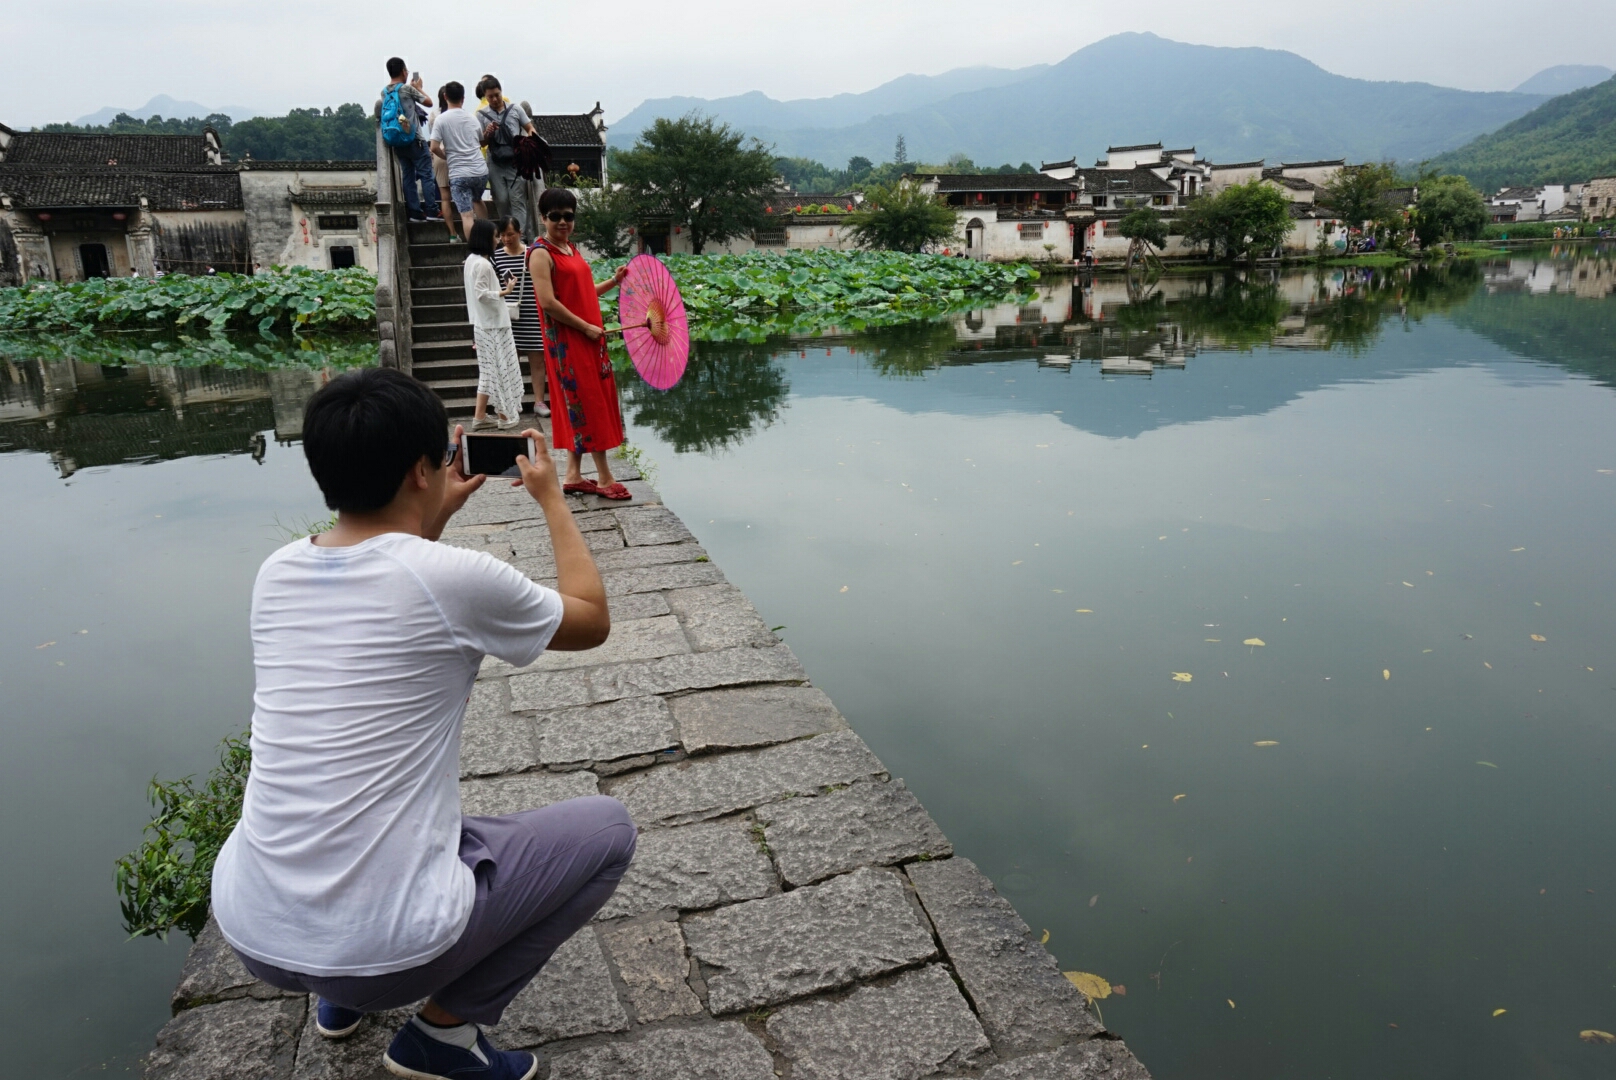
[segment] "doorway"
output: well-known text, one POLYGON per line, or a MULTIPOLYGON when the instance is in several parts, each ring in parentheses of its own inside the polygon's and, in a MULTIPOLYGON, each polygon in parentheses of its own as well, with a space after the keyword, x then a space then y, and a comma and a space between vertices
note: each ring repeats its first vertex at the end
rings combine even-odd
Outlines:
POLYGON ((1072 223, 1073 249, 1072 255, 1074 263, 1081 263, 1084 257, 1088 229, 1086 225, 1078 222, 1072 223))
POLYGON ((105 245, 97 243, 80 244, 79 251, 83 274, 86 280, 95 277, 112 277, 110 259, 105 245))
POLYGON ((330 266, 332 270, 352 267, 356 265, 355 249, 351 246, 343 245, 329 247, 328 252, 330 266))

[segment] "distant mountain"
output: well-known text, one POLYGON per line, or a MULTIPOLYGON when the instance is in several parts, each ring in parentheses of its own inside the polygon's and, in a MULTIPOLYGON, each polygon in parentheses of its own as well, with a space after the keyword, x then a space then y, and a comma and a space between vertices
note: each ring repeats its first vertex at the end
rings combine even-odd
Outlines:
POLYGON ((1597 84, 1611 78, 1616 72, 1609 68, 1596 65, 1558 65, 1540 71, 1515 88, 1515 93, 1542 94, 1556 96, 1597 84))
MULTIPOLYGON (((611 142, 624 146, 653 115, 676 116, 698 107, 771 144, 783 155, 802 156, 839 166, 854 154, 881 161, 890 159, 897 135, 904 134, 910 159, 937 163, 959 151, 982 163, 1096 158, 1110 145, 1160 140, 1177 147, 1192 145, 1214 160, 1419 159, 1455 147, 1527 113, 1546 99, 1541 95, 1469 92, 1421 83, 1373 82, 1334 75, 1293 53, 1255 48, 1222 48, 1185 44, 1142 33, 1125 33, 1099 41, 1046 68, 993 73, 996 82, 832 127, 825 108, 809 123, 791 119, 791 109, 812 103, 773 101, 759 94, 715 101, 687 98, 645 103, 613 128, 611 142)), ((822 100, 850 112, 888 108, 865 100, 869 95, 845 95, 822 100)), ((911 92, 936 91, 941 84, 921 82, 911 92)), ((869 93, 874 96, 905 81, 898 80, 869 93)), ((935 77, 946 80, 982 68, 935 77)))
POLYGON ((1436 157, 1431 164, 1446 171, 1463 174, 1482 190, 1491 191, 1506 185, 1582 182, 1595 176, 1616 175, 1616 77, 1591 87, 1558 96, 1522 117, 1454 151, 1436 157))
POLYGON ((845 93, 826 98, 777 101, 757 91, 720 99, 673 97, 647 100, 613 124, 610 136, 614 145, 627 145, 656 118, 676 118, 694 110, 717 116, 748 132, 758 129, 810 129, 847 127, 886 113, 897 113, 926 106, 958 94, 1006 85, 1030 78, 1048 69, 1048 64, 1019 69, 1007 69, 979 66, 952 70, 936 76, 904 75, 863 93, 845 93))
POLYGON ((137 119, 143 120, 155 115, 170 119, 204 118, 217 113, 229 115, 233 121, 239 121, 259 115, 259 111, 240 106, 210 107, 193 102, 177 100, 165 94, 161 94, 154 97, 143 106, 138 108, 105 107, 95 112, 78 118, 74 123, 81 126, 96 126, 109 124, 119 113, 125 113, 137 119))

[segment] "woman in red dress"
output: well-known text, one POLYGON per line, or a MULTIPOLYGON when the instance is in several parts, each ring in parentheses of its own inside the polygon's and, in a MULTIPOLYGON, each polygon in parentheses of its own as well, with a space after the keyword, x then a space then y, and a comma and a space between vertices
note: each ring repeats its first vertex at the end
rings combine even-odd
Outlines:
POLYGON ((569 462, 563 485, 564 491, 599 495, 612 500, 630 500, 631 493, 613 478, 606 453, 626 441, 615 378, 604 337, 600 295, 618 286, 627 274, 626 266, 605 281, 594 281, 588 263, 570 242, 576 213, 576 197, 570 189, 551 187, 541 193, 538 207, 546 233, 529 248, 528 263, 536 301, 543 314, 545 365, 550 388, 552 445, 569 452, 569 462), (597 478, 587 481, 581 474, 582 454, 592 454, 597 478))

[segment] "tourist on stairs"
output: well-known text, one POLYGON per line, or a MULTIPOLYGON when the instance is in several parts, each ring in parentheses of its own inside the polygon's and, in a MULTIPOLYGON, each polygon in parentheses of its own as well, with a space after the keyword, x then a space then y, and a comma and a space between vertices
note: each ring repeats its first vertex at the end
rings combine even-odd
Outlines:
POLYGON ((518 354, 526 361, 535 397, 535 413, 542 418, 551 415, 544 401, 548 393, 543 365, 543 339, 538 312, 535 304, 521 225, 515 217, 506 217, 497 223, 500 245, 494 252, 493 262, 500 279, 513 275, 519 284, 513 296, 516 306, 513 314, 512 332, 518 354))
POLYGON ((576 197, 568 187, 549 187, 539 196, 539 210, 546 232, 529 250, 529 269, 538 306, 544 315, 544 345, 552 411, 552 445, 570 453, 563 491, 597 495, 614 500, 629 500, 632 494, 612 477, 607 452, 625 442, 621 410, 611 359, 604 338, 600 295, 618 286, 627 274, 626 265, 608 280, 594 281, 589 264, 570 242, 576 215, 576 197), (582 454, 591 453, 596 470, 595 479, 585 479, 581 472, 582 454))
POLYGON ((422 136, 422 125, 416 105, 431 106, 431 101, 418 86, 408 83, 409 75, 404 59, 393 57, 386 62, 390 81, 383 89, 373 111, 382 131, 383 140, 393 151, 399 163, 407 216, 411 221, 432 220, 439 216, 439 202, 431 166, 431 158, 422 136))
POLYGON ((622 804, 607 796, 580 797, 505 816, 462 816, 459 786, 461 728, 484 655, 521 667, 532 664, 547 650, 585 650, 605 642, 611 624, 602 580, 560 487, 549 453, 517 458, 523 485, 543 510, 555 558, 556 589, 545 588, 490 554, 435 542, 485 477, 464 475, 455 460, 461 432, 448 445, 446 409, 429 387, 394 369, 366 368, 337 377, 309 401, 302 428, 304 456, 337 522, 328 531, 289 543, 267 558, 254 583, 250 625, 256 679, 251 726, 252 762, 238 822, 215 860, 211 908, 220 930, 252 976, 284 991, 316 995, 314 1027, 328 1039, 353 1035, 368 1014, 426 1003, 396 1031, 381 1060, 390 1073, 419 1080, 530 1080, 538 1070, 535 1054, 498 1050, 477 1025, 493 1025, 568 938, 586 927, 617 887, 635 852, 636 828, 622 804))
POLYGON ((481 132, 476 118, 464 108, 464 88, 457 80, 445 84, 443 94, 448 108, 441 112, 434 124, 431 152, 446 161, 450 188, 454 205, 462 225, 462 236, 469 239, 475 209, 487 186, 487 168, 482 153, 481 132))
POLYGON ((501 428, 514 429, 519 422, 523 396, 523 384, 507 299, 518 287, 519 281, 511 274, 501 281, 494 266, 496 226, 486 218, 474 221, 467 245, 469 252, 462 269, 467 307, 478 361, 478 379, 473 430, 496 426, 485 417, 491 403, 501 428))

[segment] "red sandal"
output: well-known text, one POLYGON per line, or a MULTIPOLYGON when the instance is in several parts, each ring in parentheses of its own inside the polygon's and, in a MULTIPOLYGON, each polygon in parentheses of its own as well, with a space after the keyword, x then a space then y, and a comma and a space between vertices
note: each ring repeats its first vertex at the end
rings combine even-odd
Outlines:
POLYGON ((600 490, 596 482, 591 479, 584 479, 579 482, 563 484, 563 492, 569 494, 599 494, 600 490))
POLYGON ((620 501, 633 499, 632 493, 621 483, 616 482, 603 488, 597 486, 594 494, 610 500, 620 501))

